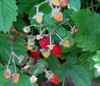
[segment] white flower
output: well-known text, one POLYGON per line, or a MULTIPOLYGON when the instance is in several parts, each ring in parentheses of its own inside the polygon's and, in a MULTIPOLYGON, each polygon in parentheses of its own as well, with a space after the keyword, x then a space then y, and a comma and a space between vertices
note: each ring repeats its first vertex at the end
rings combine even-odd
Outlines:
POLYGON ((38 78, 34 75, 33 74, 31 78, 30 79, 30 80, 32 83, 36 83, 36 82, 38 78))
POLYGON ((31 65, 27 65, 22 68, 26 70, 30 67, 30 66, 31 65))
POLYGON ((100 72, 100 64, 95 64, 94 67, 98 70, 96 71, 100 72))
POLYGON ((37 13, 37 14, 33 16, 33 19, 35 19, 43 16, 44 14, 41 12, 37 13))
POLYGON ((24 56, 20 55, 19 59, 19 63, 20 63, 24 60, 24 56))
POLYGON ((55 7, 53 11, 52 9, 51 17, 55 16, 60 10, 60 6, 59 8, 55 7))
POLYGON ((30 27, 25 26, 23 29, 25 33, 29 33, 30 31, 30 27))

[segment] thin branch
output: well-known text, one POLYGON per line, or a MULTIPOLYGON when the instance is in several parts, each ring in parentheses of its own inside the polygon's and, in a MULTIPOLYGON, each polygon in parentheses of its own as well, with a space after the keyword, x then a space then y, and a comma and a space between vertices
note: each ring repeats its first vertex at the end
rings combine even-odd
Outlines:
POLYGON ((35 75, 39 69, 40 68, 42 67, 46 59, 44 59, 44 60, 37 69, 34 73, 33 75, 35 75))
POLYGON ((15 74, 17 74, 16 66, 15 63, 14 58, 14 54, 13 57, 13 62, 15 70, 15 74))
POLYGON ((54 33, 54 32, 58 27, 67 22, 69 21, 67 20, 64 21, 54 28, 49 34, 50 36, 50 33, 54 33))
POLYGON ((11 36, 10 32, 8 32, 10 37, 11 47, 12 52, 13 51, 13 47, 12 43, 11 36))
POLYGON ((60 39, 61 39, 62 42, 63 40, 55 31, 56 36, 60 39))
POLYGON ((7 66, 7 70, 8 68, 10 63, 11 57, 11 53, 10 56, 7 66))
POLYGON ((53 10, 54 10, 51 0, 49 0, 49 3, 52 9, 53 10))

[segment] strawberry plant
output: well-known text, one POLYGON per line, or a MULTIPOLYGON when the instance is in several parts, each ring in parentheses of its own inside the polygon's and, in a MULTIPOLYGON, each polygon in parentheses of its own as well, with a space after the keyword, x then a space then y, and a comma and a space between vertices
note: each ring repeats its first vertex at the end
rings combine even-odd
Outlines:
POLYGON ((46 86, 50 84, 50 86, 96 86, 94 82, 98 84, 98 86, 100 86, 100 37, 100 10, 99 12, 100 6, 100 0, 0 0, 0 86, 46 86), (44 85, 41 84, 44 83, 44 85))

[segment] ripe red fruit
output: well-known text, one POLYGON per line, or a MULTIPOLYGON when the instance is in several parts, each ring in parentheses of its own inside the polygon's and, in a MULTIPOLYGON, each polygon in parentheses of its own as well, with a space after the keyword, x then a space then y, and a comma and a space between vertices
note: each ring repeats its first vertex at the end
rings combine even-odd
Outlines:
POLYGON ((41 47, 47 50, 50 49, 48 48, 50 47, 46 46, 50 44, 50 39, 47 37, 43 37, 43 39, 40 39, 39 43, 41 47))
POLYGON ((61 49, 60 45, 56 43, 52 50, 51 49, 51 53, 52 53, 57 56, 60 57, 61 55, 61 49))
POLYGON ((40 50, 38 48, 37 50, 33 52, 31 50, 31 55, 36 59, 38 59, 40 56, 40 50))
POLYGON ((53 74, 51 78, 50 77, 49 81, 55 84, 59 84, 59 79, 57 74, 53 72, 53 74))
POLYGON ((10 78, 11 76, 11 72, 8 68, 4 73, 5 78, 10 78))
POLYGON ((61 0, 60 3, 60 4, 62 7, 66 7, 68 3, 68 0, 61 0))
POLYGON ((19 74, 14 74, 12 77, 13 82, 16 83, 19 81, 19 74))

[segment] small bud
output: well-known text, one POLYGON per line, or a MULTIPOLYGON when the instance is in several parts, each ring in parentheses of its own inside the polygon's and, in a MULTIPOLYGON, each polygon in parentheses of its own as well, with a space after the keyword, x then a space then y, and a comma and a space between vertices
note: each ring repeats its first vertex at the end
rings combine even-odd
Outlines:
POLYGON ((25 33, 29 33, 30 31, 30 27, 25 26, 23 29, 25 33))
POLYGON ((52 4, 56 6, 60 6, 60 2, 57 0, 51 0, 52 4))
POLYGON ((60 13, 60 6, 59 8, 55 7, 55 8, 52 12, 51 17, 52 17, 56 18, 54 19, 58 21, 63 21, 63 15, 61 11, 60 13))
POLYGON ((32 50, 33 47, 29 45, 27 45, 27 49, 30 50, 32 50))
POLYGON ((75 26, 73 26, 72 30, 71 28, 71 33, 74 34, 77 32, 78 28, 75 26))
POLYGON ((34 75, 32 75, 32 77, 30 79, 31 83, 36 83, 36 82, 38 78, 34 75))
POLYGON ((19 74, 13 74, 12 77, 14 83, 17 83, 19 80, 19 74))
POLYGON ((50 55, 50 50, 40 49, 42 50, 40 50, 42 54, 44 57, 44 58, 48 58, 50 55))
POLYGON ((64 40, 60 42, 60 45, 63 45, 65 47, 70 47, 70 44, 68 40, 67 39, 66 37, 64 40))
POLYGON ((66 7, 68 4, 68 0, 60 0, 60 4, 62 7, 66 7))
POLYGON ((50 50, 52 50, 54 46, 53 44, 49 44, 51 45, 46 45, 48 46, 50 50))
POLYGON ((41 24, 43 19, 42 17, 38 17, 37 19, 36 17, 36 21, 41 24))
POLYGON ((63 21, 63 16, 62 12, 59 11, 55 16, 54 15, 55 20, 59 21, 63 21))
POLYGON ((27 65, 22 68, 26 70, 31 67, 30 66, 30 65, 27 65))
POLYGON ((70 44, 68 40, 66 39, 65 39, 62 44, 64 47, 70 47, 70 44))
POLYGON ((24 56, 20 55, 19 59, 19 63, 20 63, 24 60, 24 56))
POLYGON ((38 23, 42 23, 43 17, 44 14, 41 12, 38 13, 34 16, 33 17, 34 20, 35 18, 38 23))
POLYGON ((37 35, 37 40, 41 40, 39 39, 44 38, 40 35, 37 35))
POLYGON ((9 69, 7 69, 4 73, 5 78, 10 78, 11 76, 11 70, 9 69))

